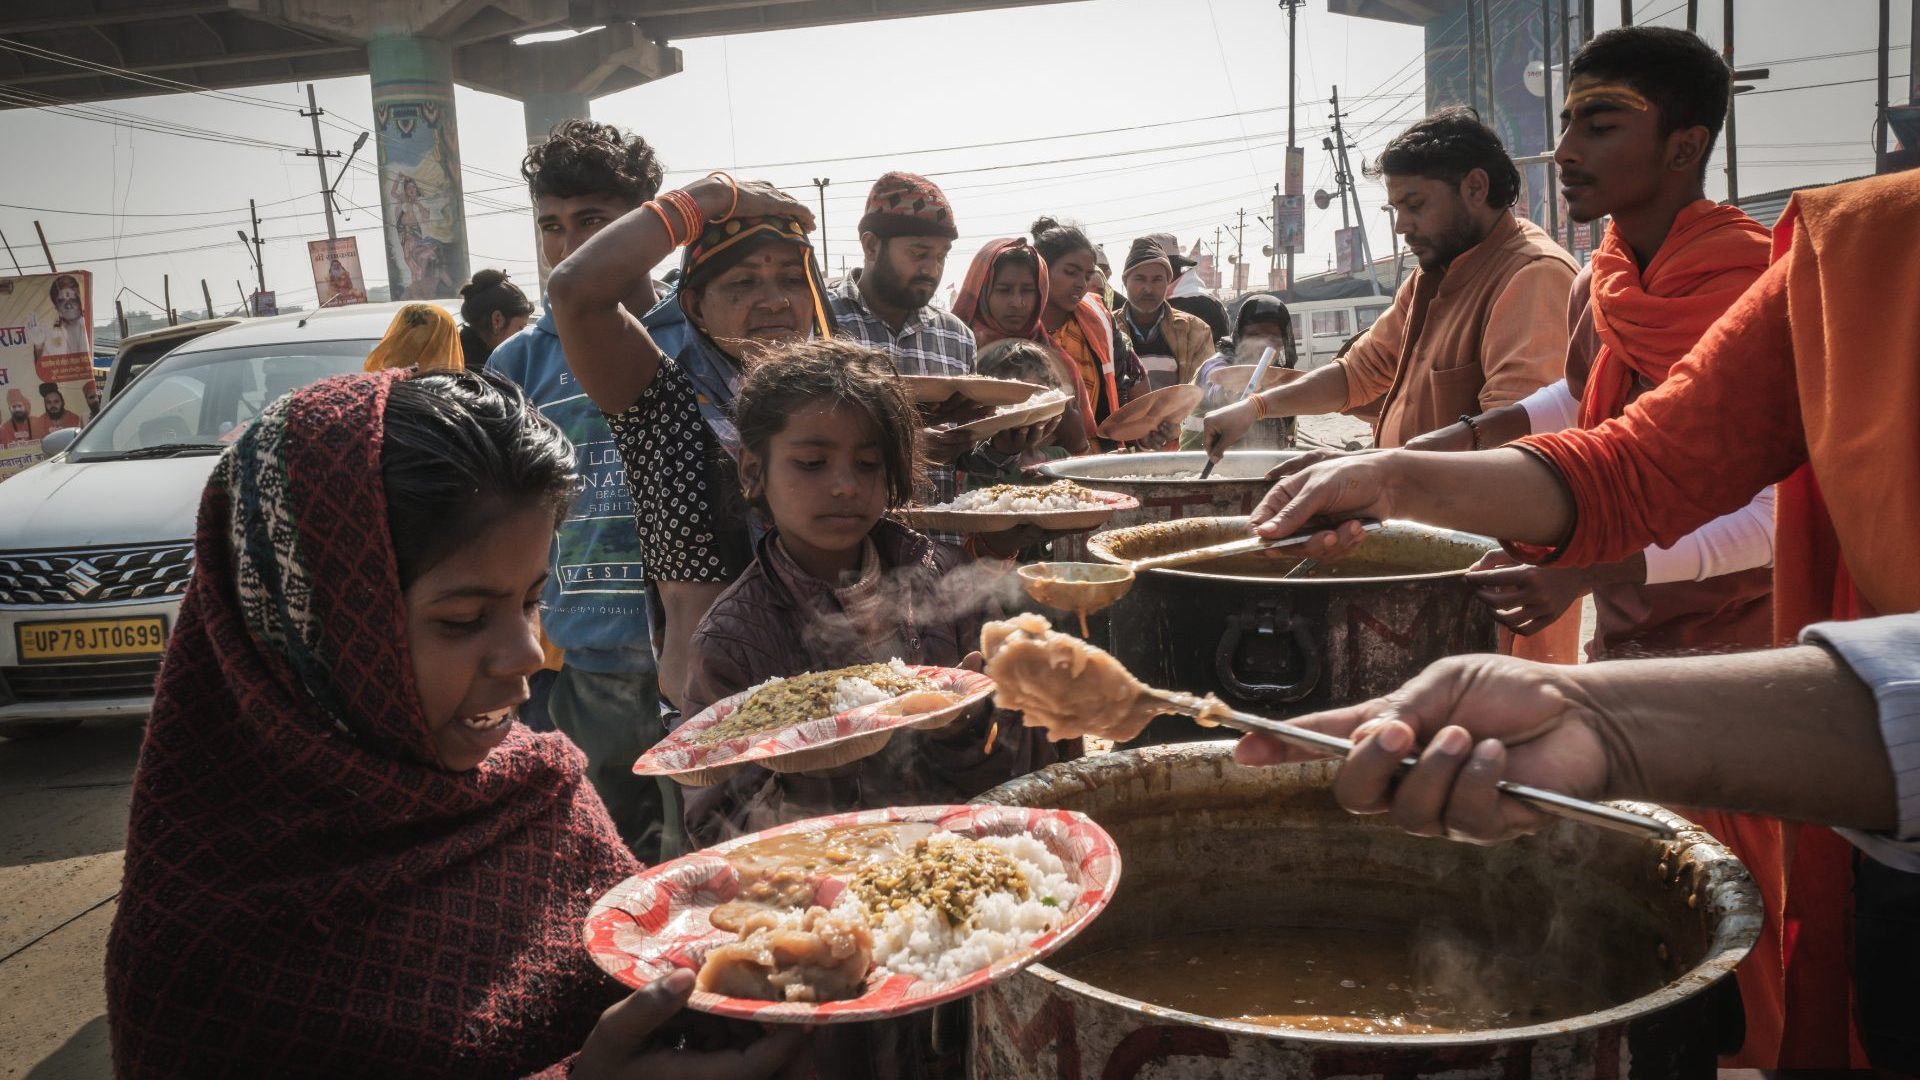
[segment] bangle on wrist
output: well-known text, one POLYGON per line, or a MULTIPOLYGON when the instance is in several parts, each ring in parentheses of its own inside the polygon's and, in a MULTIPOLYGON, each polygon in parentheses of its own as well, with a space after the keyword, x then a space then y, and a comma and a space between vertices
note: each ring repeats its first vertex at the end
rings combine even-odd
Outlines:
POLYGON ((730 204, 725 212, 707 220, 712 224, 726 221, 732 218, 737 210, 740 194, 738 183, 726 172, 717 170, 709 174, 709 178, 717 178, 724 181, 729 187, 731 194, 730 204))
POLYGON ((644 209, 652 211, 656 215, 666 232, 672 247, 677 248, 681 246, 682 242, 676 234, 671 216, 659 201, 651 200, 644 204, 644 209))
POLYGON ((1264 392, 1257 392, 1250 397, 1256 420, 1265 420, 1268 416, 1268 405, 1264 397, 1264 392))
POLYGON ((1471 449, 1476 451, 1482 449, 1481 433, 1474 416, 1463 414, 1457 419, 1468 428, 1471 438, 1471 449))
POLYGON ((680 240, 681 245, 690 244, 700 236, 703 219, 696 199, 683 188, 662 193, 658 200, 663 205, 671 207, 680 220, 684 239, 680 240))

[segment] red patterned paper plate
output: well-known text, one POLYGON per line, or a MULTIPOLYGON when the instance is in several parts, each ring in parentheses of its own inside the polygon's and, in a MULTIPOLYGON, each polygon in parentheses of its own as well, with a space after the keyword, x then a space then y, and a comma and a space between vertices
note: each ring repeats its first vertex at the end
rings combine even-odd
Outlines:
POLYGON ((937 688, 961 695, 959 701, 935 711, 897 715, 888 711, 888 702, 880 702, 791 726, 703 745, 690 741, 700 732, 724 720, 752 693, 751 689, 726 697, 682 724, 640 758, 632 768, 636 774, 670 776, 686 786, 711 786, 745 765, 756 764, 781 772, 799 772, 835 767, 881 751, 899 728, 942 728, 966 710, 986 699, 995 688, 992 680, 977 672, 926 665, 907 665, 915 674, 931 676, 937 688))
POLYGON ((967 976, 935 984, 901 973, 869 973, 865 992, 856 998, 822 1003, 793 1003, 735 998, 695 990, 689 1005, 715 1015, 767 1022, 822 1024, 878 1020, 919 1011, 978 992, 1054 952, 1086 927, 1111 899, 1120 878, 1121 858, 1113 839, 1089 817, 1071 811, 981 804, 892 808, 841 814, 792 823, 740 838, 655 866, 617 885, 592 907, 584 927, 585 943, 597 964, 621 982, 636 989, 681 967, 697 972, 710 949, 737 939, 737 935, 711 927, 708 913, 734 896, 739 883, 725 853, 769 836, 849 825, 923 821, 964 836, 1028 835, 1059 856, 1080 895, 1066 907, 1066 920, 1027 947, 967 976))

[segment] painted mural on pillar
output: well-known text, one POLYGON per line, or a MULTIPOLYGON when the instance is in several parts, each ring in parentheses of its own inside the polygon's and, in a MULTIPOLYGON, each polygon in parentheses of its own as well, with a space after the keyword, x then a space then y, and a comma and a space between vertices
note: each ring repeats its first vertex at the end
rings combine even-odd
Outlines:
MULTIPOLYGON (((1559 47, 1561 4, 1551 5, 1553 71, 1550 77, 1543 73, 1543 58, 1548 54, 1539 4, 1493 4, 1485 13, 1487 36, 1481 34, 1483 0, 1470 4, 1457 0, 1451 9, 1426 25, 1427 106, 1429 111, 1451 105, 1472 105, 1502 139, 1511 155, 1521 157, 1549 152, 1557 140, 1557 116, 1562 93, 1559 47), (1491 106, 1487 87, 1488 57, 1484 50, 1488 36, 1493 41, 1491 106), (1547 120, 1542 96, 1551 96, 1555 121, 1551 129, 1547 120)), ((1523 188, 1516 211, 1546 229, 1550 219, 1546 198, 1559 196, 1547 190, 1544 164, 1522 165, 1523 188)), ((1565 204, 1561 200, 1559 220, 1564 234, 1567 222, 1565 204)), ((1577 26, 1569 36, 1577 44, 1577 26)))
POLYGON ((466 238, 460 189, 458 140, 450 87, 410 81, 375 85, 374 101, 385 212, 389 284, 394 299, 419 300, 454 297, 467 275, 466 238))

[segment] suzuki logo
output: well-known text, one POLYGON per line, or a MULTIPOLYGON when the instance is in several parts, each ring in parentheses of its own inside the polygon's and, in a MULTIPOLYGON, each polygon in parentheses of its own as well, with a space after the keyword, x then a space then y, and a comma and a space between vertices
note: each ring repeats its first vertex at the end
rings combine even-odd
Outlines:
POLYGON ((102 583, 96 576, 99 572, 89 561, 83 560, 72 565, 66 572, 69 593, 77 600, 84 601, 92 598, 102 587, 102 583))

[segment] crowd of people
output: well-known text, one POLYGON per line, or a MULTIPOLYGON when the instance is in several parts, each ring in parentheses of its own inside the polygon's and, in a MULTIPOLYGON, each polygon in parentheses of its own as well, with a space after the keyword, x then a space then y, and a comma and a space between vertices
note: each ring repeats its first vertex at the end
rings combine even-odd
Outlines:
MULTIPOLYGON (((1271 346, 1291 365, 1293 321, 1280 298, 1256 295, 1229 312, 1170 295, 1188 265, 1170 236, 1134 240, 1111 290, 1105 256, 1079 227, 1050 215, 974 254, 951 311, 933 303, 959 231, 955 208, 928 178, 889 171, 867 196, 858 272, 828 283, 814 258, 812 212, 770 184, 716 173, 672 191, 648 142, 588 119, 563 122, 523 162, 550 279, 542 314, 505 275, 485 270, 464 290, 460 324, 440 305, 407 304, 362 373, 282 397, 224 455, 202 502, 195 577, 170 645, 135 786, 126 875, 107 957, 111 1031, 119 1075, 771 1076, 784 1069, 833 1077, 940 1076, 954 1048, 930 1036, 935 1014, 802 1036, 681 1013, 692 979, 677 974, 628 996, 588 960, 578 929, 592 900, 643 865, 774 824, 843 810, 962 800, 1083 749, 989 710, 895 737, 883 753, 815 773, 745 769, 705 789, 634 776, 631 763, 681 719, 766 679, 889 659, 969 667, 1010 566, 1057 538, 1035 529, 950 537, 910 530, 889 511, 1014 479, 1045 459, 1113 449, 1100 424, 1146 392, 1187 382, 1206 390, 1188 440, 1216 457, 1258 428, 1300 415, 1371 409, 1377 450, 1286 465, 1254 520, 1275 536, 1337 518, 1410 517, 1504 539, 1470 576, 1518 655, 1569 661, 1582 596, 1599 612, 1588 664, 1552 666, 1491 655, 1446 660, 1394 695, 1306 720, 1361 740, 1336 783, 1342 802, 1431 834, 1492 841, 1540 824, 1491 785, 1504 776, 1585 795, 1678 801, 1753 868, 1765 902, 1763 942, 1739 971, 1748 1064, 1909 1066, 1920 1057, 1907 1017, 1920 863, 1920 624, 1913 538, 1920 530, 1918 313, 1887 309, 1863 275, 1895 279, 1920 242, 1920 180, 1898 176, 1800 195, 1775 231, 1705 197, 1704 174, 1732 88, 1725 62, 1690 33, 1631 27, 1598 36, 1573 59, 1556 158, 1575 220, 1611 220, 1588 266, 1513 212, 1520 175, 1495 133, 1463 109, 1415 122, 1373 163, 1419 268, 1342 359, 1236 402, 1212 380, 1271 346), (992 375, 1063 391, 1060 417, 984 438, 955 429, 963 400, 918 405, 899 375, 992 375), (536 694, 556 733, 514 722, 536 694)), ((1256 737, 1239 754, 1257 765, 1295 753, 1256 737)), ((1357 539, 1350 523, 1314 539, 1331 556, 1357 539)), ((1174 419, 1138 445, 1172 447, 1184 428, 1174 419)))

